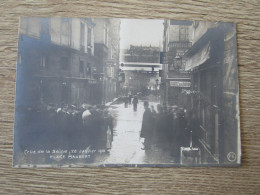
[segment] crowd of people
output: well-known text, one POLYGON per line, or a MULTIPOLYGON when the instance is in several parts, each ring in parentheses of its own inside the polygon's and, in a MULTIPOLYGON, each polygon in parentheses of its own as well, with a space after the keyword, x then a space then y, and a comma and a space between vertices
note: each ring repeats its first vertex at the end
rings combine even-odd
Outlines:
POLYGON ((23 122, 24 123, 28 123, 30 119, 30 125, 31 131, 38 131, 44 136, 49 139, 54 139, 53 144, 57 144, 58 147, 73 148, 82 148, 86 147, 90 145, 94 149, 106 149, 110 148, 113 137, 114 120, 112 116, 109 112, 107 107, 103 105, 84 105, 80 107, 77 107, 73 105, 54 105, 51 104, 47 105, 42 105, 38 107, 30 108, 27 109, 23 122))
POLYGON ((109 112, 107 108, 103 106, 98 108, 95 106, 90 106, 88 109, 83 112, 82 117, 83 123, 83 127, 87 132, 89 140, 89 144, 95 149, 110 149, 111 147, 112 142, 113 138, 113 130, 115 121, 111 114, 109 112))
POLYGON ((133 104, 133 109, 136 113, 137 109, 137 106, 139 101, 137 95, 134 95, 134 96, 131 94, 127 95, 129 96, 124 96, 123 99, 125 107, 128 107, 128 105, 133 104))
POLYGON ((156 110, 153 105, 149 106, 149 102, 145 100, 144 105, 145 110, 143 116, 141 131, 140 137, 144 139, 144 147, 146 152, 152 149, 152 147, 156 147, 169 152, 177 159, 179 159, 180 149, 181 146, 187 147, 191 147, 197 144, 198 138, 197 130, 197 126, 196 122, 191 115, 191 113, 188 113, 183 109, 168 107, 166 105, 162 106, 159 103, 156 110))
MULTIPOLYGON (((41 107, 27 110, 27 115, 26 120, 31 120, 38 125, 37 129, 42 128, 41 132, 49 132, 48 139, 50 134, 54 132, 51 137, 56 140, 61 140, 60 143, 65 144, 72 143, 74 148, 77 143, 79 147, 84 147, 80 144, 85 144, 85 146, 91 145, 92 148, 97 149, 109 149, 111 146, 113 138, 113 133, 116 121, 108 111, 108 107, 100 105, 84 105, 78 108, 78 107, 71 105, 56 106, 54 105, 41 105, 41 107)), ((193 112, 187 112, 183 109, 175 107, 168 107, 165 105, 157 104, 157 106, 149 105, 149 101, 144 101, 143 105, 145 110, 143 114, 142 125, 140 134, 140 138, 144 138, 144 147, 145 151, 152 150, 153 147, 162 149, 164 151, 170 151, 178 160, 181 146, 186 147, 197 146, 199 135, 197 130, 198 128, 198 122, 193 112)), ((137 95, 131 95, 123 97, 124 104, 133 105, 133 112, 137 111, 137 105, 139 101, 137 95)))

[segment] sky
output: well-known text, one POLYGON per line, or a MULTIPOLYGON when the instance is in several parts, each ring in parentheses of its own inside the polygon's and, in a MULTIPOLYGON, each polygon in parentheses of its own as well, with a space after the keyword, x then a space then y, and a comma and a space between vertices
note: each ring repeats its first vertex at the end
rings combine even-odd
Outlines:
POLYGON ((125 49, 129 48, 130 45, 145 46, 157 46, 162 46, 163 34, 163 20, 142 19, 121 19, 120 34, 120 47, 121 49, 125 49))

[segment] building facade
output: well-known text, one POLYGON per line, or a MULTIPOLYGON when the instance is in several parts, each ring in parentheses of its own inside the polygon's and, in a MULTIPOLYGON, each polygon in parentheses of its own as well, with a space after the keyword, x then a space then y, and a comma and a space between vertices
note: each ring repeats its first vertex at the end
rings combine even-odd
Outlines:
POLYGON ((95 50, 94 54, 97 60, 96 67, 96 77, 102 81, 102 87, 101 85, 102 90, 100 91, 102 99, 99 100, 104 103, 111 101, 117 96, 118 85, 118 70, 119 66, 120 46, 120 19, 110 19, 96 18, 94 20, 96 25, 94 29, 94 35, 95 33, 94 42, 94 46, 95 50))
MULTIPOLYGON (((17 90, 20 90, 21 97, 25 98, 23 104, 32 106, 44 103, 58 105, 74 105, 80 107, 83 103, 92 104, 100 104, 105 102, 103 76, 107 78, 107 72, 103 75, 104 71, 100 65, 100 53, 96 54, 99 48, 95 46, 99 32, 94 29, 99 27, 92 18, 21 18, 20 23, 17 66, 19 66, 17 76, 24 80, 18 84, 17 90), (29 96, 28 94, 34 94, 29 96)), ((104 60, 108 58, 102 56, 101 59, 104 60)), ((115 52, 119 52, 118 48, 115 52)))
POLYGON ((190 89, 190 75, 189 71, 186 71, 185 68, 186 59, 185 59, 184 55, 188 49, 192 46, 192 22, 186 21, 165 20, 164 23, 163 56, 162 57, 163 68, 161 90, 161 101, 166 105, 171 106, 188 107, 187 103, 188 101, 188 97, 184 92, 184 90, 190 89))
POLYGON ((145 46, 138 46, 130 45, 129 49, 125 49, 122 56, 123 56, 123 60, 126 62, 132 62, 149 63, 159 63, 160 61, 160 49, 159 47, 145 46))
POLYGON ((240 146, 237 144, 240 143, 239 124, 239 105, 237 81, 238 74, 237 69, 236 29, 234 24, 227 23, 193 22, 194 34, 193 41, 193 45, 185 55, 187 59, 185 67, 185 70, 191 71, 192 79, 192 83, 191 90, 197 93, 191 98, 191 111, 194 113, 199 124, 198 130, 200 135, 199 141, 202 152, 202 162, 223 163, 240 163, 240 146))
POLYGON ((148 95, 151 93, 157 94, 155 93, 158 92, 160 79, 159 76, 159 70, 161 70, 160 57, 160 47, 144 46, 138 46, 130 45, 129 49, 124 50, 122 56, 123 61, 120 68, 124 71, 125 75, 125 82, 122 87, 126 89, 133 94, 139 93, 140 92, 144 95, 148 95))

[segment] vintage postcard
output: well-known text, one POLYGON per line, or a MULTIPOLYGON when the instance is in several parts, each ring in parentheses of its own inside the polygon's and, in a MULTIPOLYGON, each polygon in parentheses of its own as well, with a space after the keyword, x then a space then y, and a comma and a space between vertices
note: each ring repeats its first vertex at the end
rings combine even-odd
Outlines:
POLYGON ((236 25, 232 23, 168 20, 101 18, 46 18, 27 17, 20 18, 17 63, 13 163, 13 167, 78 167, 101 166, 155 166, 236 166, 241 164, 241 154, 237 56, 236 25))

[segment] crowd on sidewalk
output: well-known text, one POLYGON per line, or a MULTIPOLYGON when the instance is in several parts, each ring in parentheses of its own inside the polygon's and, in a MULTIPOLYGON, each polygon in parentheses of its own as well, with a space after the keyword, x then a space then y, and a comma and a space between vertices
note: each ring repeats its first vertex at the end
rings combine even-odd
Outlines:
POLYGON ((179 160, 180 147, 182 146, 186 147, 190 146, 191 139, 193 146, 197 145, 199 137, 198 130, 198 126, 197 122, 194 118, 194 113, 193 115, 191 111, 189 112, 181 108, 173 107, 168 107, 165 105, 162 106, 158 103, 156 110, 153 105, 149 106, 149 102, 145 100, 144 105, 145 110, 143 116, 141 131, 140 137, 144 139, 144 143, 145 151, 153 150, 151 149, 155 148, 159 148, 164 151, 170 151, 172 156, 179 160))

